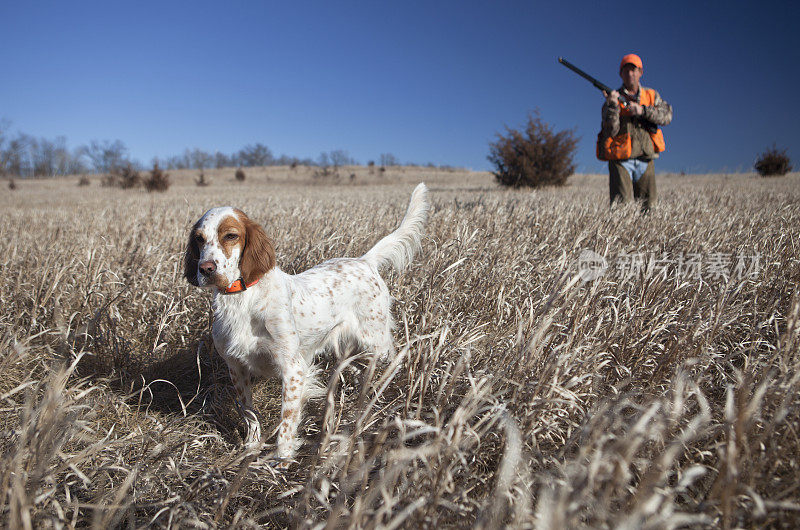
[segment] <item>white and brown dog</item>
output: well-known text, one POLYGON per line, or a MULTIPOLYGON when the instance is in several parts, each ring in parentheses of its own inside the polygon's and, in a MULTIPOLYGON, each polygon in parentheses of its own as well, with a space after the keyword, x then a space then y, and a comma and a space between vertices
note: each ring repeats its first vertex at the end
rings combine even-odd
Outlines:
POLYGON ((276 266, 274 246, 264 230, 241 211, 230 207, 213 208, 204 214, 191 230, 185 256, 185 277, 192 285, 213 290, 213 334, 215 348, 227 363, 241 412, 247 424, 247 445, 258 445, 261 441, 260 423, 252 402, 251 377, 279 376, 282 381, 282 409, 277 441, 277 457, 292 458, 298 445, 296 434, 304 401, 314 389, 313 360, 316 354, 336 349, 345 344, 354 344, 379 356, 387 356, 393 353, 391 298, 379 271, 386 264, 400 271, 408 265, 419 246, 429 209, 426 186, 420 183, 414 190, 406 213, 398 229, 382 239, 362 257, 332 259, 294 276, 285 273, 276 266))

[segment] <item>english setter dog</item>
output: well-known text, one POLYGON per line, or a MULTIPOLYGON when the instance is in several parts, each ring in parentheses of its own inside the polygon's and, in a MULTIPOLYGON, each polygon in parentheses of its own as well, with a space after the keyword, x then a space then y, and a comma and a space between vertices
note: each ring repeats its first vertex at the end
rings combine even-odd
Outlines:
POLYGON ((192 227, 184 259, 184 277, 193 285, 211 290, 213 294, 213 318, 212 335, 216 350, 226 361, 235 390, 239 409, 247 425, 246 444, 259 447, 261 441, 260 423, 252 402, 251 378, 276 376, 282 379, 282 408, 277 440, 277 456, 282 459, 292 458, 299 444, 296 434, 304 401, 314 389, 313 360, 317 354, 337 349, 341 344, 354 344, 383 358, 393 353, 391 297, 379 270, 389 264, 400 272, 409 264, 419 246, 430 207, 425 184, 421 183, 413 191, 408 208, 399 227, 361 257, 332 259, 296 275, 287 274, 276 266, 274 246, 262 227, 233 207, 218 207, 207 211, 192 227))

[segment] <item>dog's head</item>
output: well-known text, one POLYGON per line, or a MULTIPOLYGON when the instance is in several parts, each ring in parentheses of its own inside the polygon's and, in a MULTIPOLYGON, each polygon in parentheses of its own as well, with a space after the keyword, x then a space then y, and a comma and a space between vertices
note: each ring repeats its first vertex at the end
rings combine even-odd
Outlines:
POLYGON ((275 253, 273 244, 261 226, 251 220, 240 210, 229 207, 212 208, 204 214, 191 229, 184 259, 184 276, 190 284, 200 287, 215 287, 223 291, 240 278, 247 284, 257 281, 275 266, 275 253))

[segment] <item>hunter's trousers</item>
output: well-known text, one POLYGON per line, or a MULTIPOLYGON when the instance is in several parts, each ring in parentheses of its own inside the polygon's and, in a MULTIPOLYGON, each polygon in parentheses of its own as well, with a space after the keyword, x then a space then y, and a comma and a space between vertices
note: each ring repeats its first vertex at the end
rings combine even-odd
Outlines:
POLYGON ((622 161, 609 161, 609 179, 610 201, 612 206, 616 201, 627 202, 637 199, 642 201, 642 210, 646 211, 655 206, 657 197, 654 163, 652 159, 646 162, 646 168, 641 175, 633 175, 637 179, 632 179, 631 174, 622 163, 622 161))

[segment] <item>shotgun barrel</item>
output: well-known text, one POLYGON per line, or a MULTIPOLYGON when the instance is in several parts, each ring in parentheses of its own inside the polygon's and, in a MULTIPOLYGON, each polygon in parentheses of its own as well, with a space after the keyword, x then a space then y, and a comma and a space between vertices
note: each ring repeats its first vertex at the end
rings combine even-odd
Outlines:
POLYGON ((609 87, 583 71, 562 57, 559 57, 557 61, 563 65, 590 82, 597 88, 602 91, 608 94, 613 90, 609 87))
MULTIPOLYGON (((572 64, 562 57, 558 57, 558 62, 573 71, 593 84, 598 89, 602 91, 606 96, 612 92, 612 89, 572 64)), ((622 109, 627 109, 628 103, 627 98, 622 94, 620 93, 621 99, 619 99, 619 103, 622 109)))

